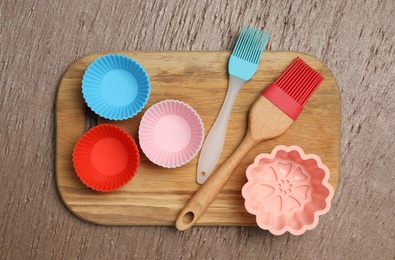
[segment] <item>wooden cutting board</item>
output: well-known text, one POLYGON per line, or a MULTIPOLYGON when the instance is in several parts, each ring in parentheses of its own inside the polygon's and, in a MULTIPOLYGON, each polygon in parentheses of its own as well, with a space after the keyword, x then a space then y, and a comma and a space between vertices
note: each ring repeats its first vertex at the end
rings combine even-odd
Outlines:
MULTIPOLYGON (((207 135, 219 112, 228 87, 227 63, 231 52, 227 51, 125 51, 121 52, 104 52, 88 54, 71 65, 64 75, 60 83, 56 104, 56 177, 58 189, 61 197, 68 208, 79 217, 89 222, 110 225, 174 225, 178 214, 200 185, 195 181, 199 154, 189 163, 179 168, 173 169, 162 168, 150 162, 140 149, 141 161, 136 177, 119 190, 108 193, 96 192, 85 186, 76 175, 72 162, 72 152, 77 141, 93 123, 111 123, 125 129, 138 142, 137 130, 144 112, 155 103, 167 99, 181 100, 192 106, 202 118, 207 135), (81 82, 84 72, 91 62, 107 53, 119 53, 129 56, 139 62, 148 72, 152 85, 151 96, 145 109, 132 119, 121 121, 109 121, 93 116, 86 107, 81 91, 81 82)), ((331 171, 330 183, 336 191, 339 179, 340 149, 340 117, 341 108, 339 92, 335 78, 326 66, 315 58, 303 53, 279 51, 266 51, 263 55, 257 73, 240 91, 234 105, 230 119, 224 149, 219 160, 219 165, 232 153, 244 136, 246 129, 248 109, 266 87, 276 79, 298 55, 320 73, 325 79, 306 105, 300 116, 287 132, 281 136, 257 145, 242 162, 217 198, 196 224, 200 225, 230 226, 241 225, 255 225, 255 217, 245 210, 241 189, 246 182, 245 171, 259 153, 269 153, 277 145, 297 145, 303 148, 305 152, 317 154, 331 171)))

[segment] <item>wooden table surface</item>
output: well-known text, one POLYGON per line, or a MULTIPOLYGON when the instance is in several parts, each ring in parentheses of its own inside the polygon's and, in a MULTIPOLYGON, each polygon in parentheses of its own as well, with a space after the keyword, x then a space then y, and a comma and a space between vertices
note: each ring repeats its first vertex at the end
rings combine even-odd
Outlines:
POLYGON ((153 1, 68 0, 62 1, 36 0, 1 0, 0 6, 0 177, 2 186, 0 190, 0 259, 325 259, 395 259, 395 87, 395 2, 391 0, 359 1, 355 0, 311 1, 306 0, 262 1, 153 1), (342 100, 341 175, 339 186, 329 213, 321 217, 318 227, 300 236, 289 235, 275 236, 257 227, 196 227, 182 233, 171 227, 102 226, 84 222, 69 211, 60 199, 55 182, 55 98, 60 78, 71 63, 89 52, 113 50, 231 50, 243 23, 272 33, 268 50, 288 50, 305 52, 323 61, 333 73, 338 82, 342 100))

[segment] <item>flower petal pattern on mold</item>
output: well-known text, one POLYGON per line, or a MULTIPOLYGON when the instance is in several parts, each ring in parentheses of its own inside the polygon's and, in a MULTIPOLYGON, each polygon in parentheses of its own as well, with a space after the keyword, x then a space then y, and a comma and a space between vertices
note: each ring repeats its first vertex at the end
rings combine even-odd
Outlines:
POLYGON ((274 211, 279 214, 287 214, 302 208, 307 202, 311 200, 311 190, 310 186, 311 177, 307 171, 300 165, 295 165, 282 161, 276 161, 265 165, 263 169, 264 174, 256 174, 252 177, 256 178, 255 182, 252 188, 252 193, 259 203, 253 203, 256 210, 274 211))

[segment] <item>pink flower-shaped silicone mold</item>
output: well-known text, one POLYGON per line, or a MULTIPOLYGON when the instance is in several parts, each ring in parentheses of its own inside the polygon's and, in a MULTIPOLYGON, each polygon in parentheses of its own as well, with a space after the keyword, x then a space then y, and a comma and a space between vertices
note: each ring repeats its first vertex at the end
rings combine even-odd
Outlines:
POLYGON ((261 154, 256 157, 253 164, 249 166, 246 172, 248 181, 244 186, 242 190, 242 194, 245 200, 245 206, 248 212, 255 215, 258 226, 269 231, 275 235, 281 235, 287 231, 295 235, 301 235, 307 230, 315 228, 318 223, 319 216, 329 211, 334 192, 332 187, 328 182, 330 171, 321 161, 317 155, 311 154, 306 155, 300 147, 294 146, 278 146, 269 154, 261 154))

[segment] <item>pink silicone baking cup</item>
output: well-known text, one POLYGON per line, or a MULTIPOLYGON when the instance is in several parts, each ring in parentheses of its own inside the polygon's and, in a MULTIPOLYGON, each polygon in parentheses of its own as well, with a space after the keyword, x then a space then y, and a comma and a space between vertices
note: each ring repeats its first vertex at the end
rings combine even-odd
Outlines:
POLYGON ((314 228, 318 225, 319 217, 329 211, 334 193, 332 186, 328 182, 330 174, 329 168, 325 166, 317 155, 311 154, 306 155, 300 147, 294 146, 278 146, 269 154, 260 154, 255 158, 254 163, 249 166, 246 172, 248 182, 242 187, 242 194, 245 200, 245 207, 249 213, 256 215, 256 221, 259 227, 263 229, 268 230, 275 235, 280 235, 288 231, 292 234, 297 235, 303 234, 306 230, 310 230, 314 228))
POLYGON ((173 168, 181 166, 193 159, 201 148, 204 136, 203 123, 199 116, 193 108, 185 103, 177 100, 164 100, 150 107, 145 113, 141 121, 139 129, 139 141, 142 150, 149 160, 158 165, 167 168, 173 168))
POLYGON ((73 154, 73 162, 76 173, 84 184, 97 191, 106 192, 112 191, 121 187, 130 181, 136 174, 140 160, 139 152, 136 144, 132 137, 119 127, 108 124, 103 124, 94 127, 84 134, 80 139, 75 146, 73 154))

